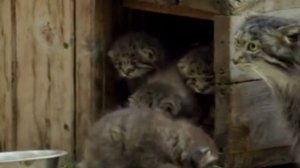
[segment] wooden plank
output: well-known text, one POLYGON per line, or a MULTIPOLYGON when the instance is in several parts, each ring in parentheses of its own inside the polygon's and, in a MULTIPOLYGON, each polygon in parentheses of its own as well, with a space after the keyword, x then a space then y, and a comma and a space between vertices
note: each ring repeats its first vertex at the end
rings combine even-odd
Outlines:
POLYGON ((94 122, 96 118, 96 94, 97 89, 95 84, 96 76, 96 58, 98 53, 95 46, 97 42, 99 33, 97 29, 97 18, 96 1, 92 0, 76 0, 76 12, 75 16, 76 20, 76 70, 76 134, 76 159, 81 158, 83 150, 84 137, 86 137, 88 130, 94 122))
POLYGON ((224 0, 220 1, 216 0, 217 1, 219 6, 219 10, 221 14, 230 15, 235 15, 240 14, 248 10, 253 7, 257 7, 259 3, 263 0, 244 0, 240 1, 232 0, 224 0))
MULTIPOLYGON (((283 1, 279 0, 262 0, 255 8, 258 12, 269 12, 281 10, 289 10, 293 9, 300 8, 300 1, 298 0, 287 0, 283 1)), ((254 8, 253 9, 250 10, 253 10, 254 8)))
POLYGON ((227 85, 216 85, 215 88, 216 89, 215 96, 215 105, 214 124, 215 122, 214 129, 214 139, 219 148, 222 153, 220 157, 220 161, 221 163, 225 163, 228 159, 228 150, 230 149, 228 140, 229 140, 230 118, 230 93, 229 86, 227 85))
POLYGON ((143 10, 147 11, 158 12, 183 16, 193 17, 206 19, 202 17, 199 13, 208 12, 212 14, 229 15, 240 15, 251 11, 254 12, 265 13, 274 11, 291 9, 300 8, 300 1, 296 0, 288 0, 284 1, 280 0, 243 0, 241 1, 231 0, 183 0, 179 1, 179 4, 167 3, 161 3, 154 0, 124 0, 126 6, 131 8, 143 10), (190 13, 189 10, 195 10, 195 12, 190 13), (199 14, 197 14, 197 9, 198 11, 199 14))
POLYGON ((249 12, 249 11, 261 13, 275 12, 279 10, 289 10, 297 8, 300 8, 300 1, 298 0, 284 0, 286 1, 278 0, 247 0, 239 1, 227 0, 225 1, 221 1, 220 6, 220 11, 222 14, 233 15, 240 15, 240 14, 249 12))
POLYGON ((15 138, 14 134, 15 128, 12 104, 13 92, 12 82, 13 76, 13 69, 12 65, 13 61, 15 47, 13 38, 14 36, 14 31, 13 20, 12 15, 13 11, 12 0, 2 0, 0 3, 0 63, 0 82, 1 80, 0 89, 0 151, 10 150, 14 149, 15 145, 15 138))
POLYGON ((57 149, 62 149, 68 151, 71 157, 73 155, 74 135, 74 34, 73 19, 74 5, 72 0, 65 0, 51 1, 41 0, 37 1, 33 0, 15 0, 16 10, 16 46, 17 50, 16 71, 16 104, 18 116, 17 117, 17 149, 24 149, 48 148, 57 149))
MULTIPOLYGON (((277 102, 270 89, 264 81, 256 81, 254 82, 247 82, 239 84, 232 85, 231 105, 231 115, 231 126, 234 127, 241 128, 239 129, 232 129, 234 137, 232 137, 232 144, 237 144, 239 140, 234 136, 239 136, 238 134, 242 135, 248 139, 247 151, 253 150, 257 150, 276 147, 282 146, 286 146, 291 145, 292 141, 292 137, 291 133, 288 129, 285 121, 283 118, 280 107, 279 107, 277 102), (243 128, 243 131, 238 131, 244 127, 248 129, 243 128)), ((236 149, 231 150, 237 152, 243 148, 236 147, 236 149)))
POLYGON ((147 2, 154 3, 162 5, 178 5, 178 4, 177 0, 138 0, 136 1, 147 2))
POLYGON ((114 7, 111 0, 76 0, 76 69, 76 136, 76 153, 79 160, 82 156, 83 146, 84 140, 90 127, 101 115, 105 114, 105 109, 114 103, 114 89, 112 84, 113 80, 108 66, 106 66, 107 62, 106 57, 106 51, 111 41, 111 38, 115 28, 114 25, 117 20, 116 15, 118 15, 118 7, 122 6, 116 3, 114 7))
POLYGON ((292 159, 289 148, 287 147, 277 147, 279 148, 274 148, 257 151, 250 152, 246 153, 245 152, 241 153, 231 154, 230 157, 232 160, 228 162, 228 164, 224 167, 227 168, 247 168, 262 167, 277 166, 279 165, 291 163, 292 159))
POLYGON ((190 17, 194 18, 210 20, 214 20, 214 13, 213 13, 209 11, 205 11, 184 6, 172 5, 170 6, 166 5, 162 5, 154 3, 146 2, 142 2, 135 0, 123 0, 123 6, 127 8, 140 10, 159 13, 165 14, 169 14, 181 16, 190 17))
POLYGON ((220 14, 219 8, 219 4, 218 1, 214 0, 181 0, 179 4, 181 6, 183 6, 195 9, 199 9, 199 10, 211 12, 216 14, 220 14))

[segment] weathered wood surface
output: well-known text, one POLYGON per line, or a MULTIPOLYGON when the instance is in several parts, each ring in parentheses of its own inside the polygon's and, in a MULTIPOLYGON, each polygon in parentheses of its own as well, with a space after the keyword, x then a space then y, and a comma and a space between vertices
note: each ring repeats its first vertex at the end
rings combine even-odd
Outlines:
POLYGON ((220 162, 223 163, 227 161, 228 160, 229 146, 229 140, 230 120, 230 91, 228 85, 216 85, 215 88, 216 89, 215 96, 215 100, 214 129, 214 139, 219 149, 221 149, 222 153, 220 157, 220 162))
POLYGON ((282 164, 286 164, 291 162, 292 158, 290 154, 290 151, 288 147, 277 147, 279 148, 274 148, 256 151, 246 153, 246 152, 241 153, 231 154, 228 156, 229 160, 228 161, 224 167, 227 168, 256 168, 272 166, 277 166, 282 164))
MULTIPOLYGON (((300 1, 296 0, 284 0, 286 1, 278 0, 180 0, 178 4, 175 0, 124 0, 125 4, 129 2, 135 3, 134 7, 144 10, 150 10, 154 12, 160 12, 159 10, 155 10, 154 6, 158 5, 163 9, 172 8, 176 8, 180 9, 182 7, 190 8, 190 10, 194 9, 199 10, 199 13, 203 12, 207 12, 218 15, 218 14, 223 15, 238 15, 246 13, 250 11, 255 12, 263 13, 281 10, 300 8, 300 1), (138 2, 144 2, 148 3, 148 7, 144 7, 143 3, 138 2)), ((189 14, 184 12, 180 15, 187 15, 189 14)), ((172 12, 167 10, 167 12, 171 14, 175 12, 172 12)))
POLYGON ((178 4, 177 0, 136 0, 139 1, 144 2, 148 2, 157 4, 162 5, 178 5, 178 4))
POLYGON ((14 29, 12 15, 12 0, 2 0, 0 3, 0 82, 1 80, 0 87, 0 151, 7 150, 13 150, 15 145, 15 138, 14 134, 15 130, 13 106, 12 107, 13 99, 13 61, 15 56, 15 52, 13 51, 14 47, 14 29))
POLYGON ((217 1, 213 0, 181 0, 179 4, 181 6, 185 6, 190 8, 199 9, 199 10, 211 12, 217 14, 219 13, 218 6, 218 5, 217 1))
POLYGON ((74 25, 73 10, 74 5, 72 0, 65 0, 51 1, 41 0, 37 1, 33 0, 15 0, 16 14, 16 67, 14 76, 16 84, 16 99, 13 105, 16 107, 17 119, 17 149, 29 149, 42 148, 63 149, 69 152, 71 157, 73 152, 74 138, 74 56, 74 25))
MULTIPOLYGON (((117 6, 112 6, 113 2, 110 0, 103 0, 99 1, 95 0, 76 0, 76 57, 76 133, 76 153, 79 160, 82 156, 84 140, 90 127, 99 117, 105 113, 105 109, 109 107, 114 101, 114 95, 111 76, 111 71, 108 70, 106 56, 106 51, 111 40, 112 33, 114 30, 114 25, 117 18, 115 16, 118 12, 117 6)), ((118 3, 115 0, 114 3, 118 3)))
POLYGON ((240 14, 249 12, 249 11, 261 13, 272 12, 280 10, 292 9, 299 8, 300 6, 300 1, 298 0, 284 0, 286 1, 278 0, 239 0, 241 1, 235 0, 228 0, 224 1, 220 1, 220 13, 230 15, 238 15, 240 14))
POLYGON ((77 157, 82 157, 82 150, 84 139, 87 135, 88 129, 94 122, 96 119, 96 109, 97 105, 96 99, 97 89, 95 79, 96 81, 96 60, 98 52, 96 46, 99 34, 98 27, 97 18, 96 1, 92 0, 76 0, 76 19, 77 17, 76 26, 76 38, 77 36, 76 45, 76 125, 76 151, 77 157))
MULTIPOLYGON (((285 120, 283 119, 282 112, 280 108, 276 99, 267 85, 264 81, 255 81, 232 85, 231 106, 231 126, 234 127, 232 135, 236 135, 240 134, 247 137, 247 151, 291 145, 292 139, 291 133, 286 124, 285 120)), ((238 144, 239 139, 232 137, 233 144, 238 144)), ((243 148, 235 149, 233 147, 232 151, 238 151, 243 148)))
POLYGON ((214 19, 214 13, 210 11, 206 11, 198 9, 196 9, 184 6, 174 5, 162 5, 155 3, 145 2, 134 0, 123 0, 123 6, 132 9, 134 9, 146 11, 160 13, 165 14, 169 14, 174 15, 183 16, 201 19, 212 20, 214 19))

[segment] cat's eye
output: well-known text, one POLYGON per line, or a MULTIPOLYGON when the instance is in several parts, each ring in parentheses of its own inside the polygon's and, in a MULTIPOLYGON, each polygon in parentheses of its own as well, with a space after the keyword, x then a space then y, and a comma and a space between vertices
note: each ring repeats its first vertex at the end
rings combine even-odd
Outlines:
POLYGON ((154 58, 154 54, 151 52, 149 52, 148 55, 149 59, 153 59, 154 58))
POLYGON ((247 44, 247 48, 246 49, 251 52, 254 53, 260 50, 260 45, 258 43, 254 42, 250 42, 247 44))
POLYGON ((299 35, 298 34, 295 34, 287 36, 287 40, 286 40, 290 45, 292 43, 293 44, 297 43, 299 40, 299 35))
POLYGON ((166 106, 165 109, 167 112, 172 113, 173 110, 171 106, 166 106))
POLYGON ((171 103, 165 103, 162 108, 163 108, 163 110, 169 113, 172 113, 173 111, 173 107, 171 103))
POLYGON ((136 67, 137 63, 136 61, 132 61, 131 63, 134 67, 135 65, 136 67))

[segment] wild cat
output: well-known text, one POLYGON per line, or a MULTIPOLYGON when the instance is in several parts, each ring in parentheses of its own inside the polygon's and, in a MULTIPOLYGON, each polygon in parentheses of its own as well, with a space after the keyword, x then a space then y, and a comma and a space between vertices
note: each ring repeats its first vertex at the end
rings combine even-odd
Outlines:
POLYGON ((203 111, 206 111, 202 117, 200 123, 208 125, 209 129, 213 124, 215 110, 214 107, 214 86, 215 84, 213 60, 213 45, 207 45, 193 44, 183 55, 177 62, 177 67, 180 74, 189 88, 197 94, 198 104, 205 104, 203 111))
POLYGON ((253 70, 263 78, 272 89, 282 108, 283 115, 289 126, 295 135, 296 141, 292 148, 294 153, 296 162, 300 165, 300 141, 299 137, 300 129, 300 55, 300 24, 298 20, 269 16, 264 16, 259 15, 248 17, 242 24, 236 33, 234 46, 235 44, 236 52, 240 54, 232 62, 245 71, 253 70))
POLYGON ((142 81, 146 78, 164 65, 166 57, 166 52, 161 42, 155 37, 143 32, 131 32, 126 34, 125 34, 114 41, 107 54, 109 59, 120 75, 121 77, 135 84, 131 84, 131 88, 134 88, 140 85, 141 81, 142 81))
POLYGON ((211 46, 195 45, 187 51, 179 60, 177 64, 177 67, 180 73, 186 81, 186 85, 190 87, 191 89, 197 93, 204 94, 213 94, 214 92, 214 79, 213 58, 213 47, 211 46))
POLYGON ((171 64, 166 68, 157 72, 156 74, 149 78, 145 84, 139 88, 128 98, 129 102, 129 106, 131 106, 154 109, 158 109, 165 114, 167 114, 169 117, 178 118, 182 117, 191 119, 193 122, 197 123, 198 121, 204 114, 201 104, 197 104, 197 101, 194 93, 187 87, 179 74, 175 64, 171 64))
POLYGON ((213 140, 199 127, 197 127, 184 120, 173 120, 158 112, 153 112, 148 109, 129 107, 130 108, 121 109, 106 115, 96 122, 90 131, 85 144, 84 157, 83 161, 78 165, 82 168, 168 168, 203 168, 215 162, 218 158, 218 151, 213 140))

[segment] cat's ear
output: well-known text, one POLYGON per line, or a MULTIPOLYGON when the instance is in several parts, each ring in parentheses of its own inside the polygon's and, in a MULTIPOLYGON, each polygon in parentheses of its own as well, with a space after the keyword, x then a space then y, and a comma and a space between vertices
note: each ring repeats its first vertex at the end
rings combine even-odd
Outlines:
POLYGON ((295 44, 300 45, 300 24, 294 24, 286 26, 285 26, 278 28, 278 30, 283 36, 285 41, 289 44, 295 44))
POLYGON ((141 48, 143 49, 139 49, 138 51, 141 56, 148 60, 152 60, 155 59, 154 56, 154 51, 152 49, 146 48, 141 48))
POLYGON ((291 35, 300 34, 300 24, 294 24, 290 25, 284 26, 278 28, 278 32, 279 31, 284 35, 290 36, 291 35))

